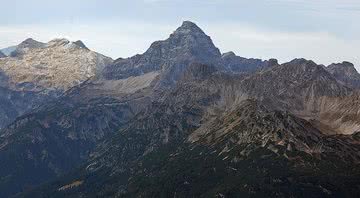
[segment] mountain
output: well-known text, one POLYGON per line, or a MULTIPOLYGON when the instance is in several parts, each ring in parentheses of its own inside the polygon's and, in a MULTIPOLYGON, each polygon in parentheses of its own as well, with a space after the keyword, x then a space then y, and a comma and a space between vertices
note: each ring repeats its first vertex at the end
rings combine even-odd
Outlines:
POLYGON ((104 69, 104 79, 119 79, 126 78, 130 76, 137 76, 152 72, 157 72, 161 73, 159 85, 164 86, 173 86, 177 81, 190 63, 199 63, 216 66, 220 70, 232 73, 239 72, 244 72, 251 73, 268 66, 269 65, 268 61, 263 61, 259 59, 248 59, 232 55, 233 56, 222 55, 217 47, 213 43, 210 37, 203 32, 197 25, 189 21, 184 21, 182 25, 173 32, 167 40, 154 42, 144 54, 139 55, 126 59, 120 59, 115 61, 114 64, 104 69))
POLYGON ((348 62, 343 62, 341 63, 337 63, 329 65, 326 69, 332 74, 334 75, 334 77, 342 83, 352 88, 359 88, 360 86, 360 75, 357 71, 352 63, 348 62))
POLYGON ((341 83, 322 66, 306 59, 297 59, 281 65, 274 59, 267 61, 239 57, 232 53, 222 54, 204 32, 192 22, 185 21, 167 40, 154 42, 145 53, 125 59, 118 59, 91 78, 67 90, 61 97, 17 118, 15 122, 0 131, 0 166, 4 167, 0 173, 0 196, 6 196, 25 191, 19 197, 87 197, 91 196, 110 197, 171 197, 258 196, 267 194, 285 197, 305 195, 321 196, 356 195, 359 172, 356 168, 359 161, 359 140, 357 131, 357 99, 355 91, 341 83), (55 181, 37 188, 35 186, 54 179, 55 181), (351 104, 336 102, 354 100, 351 104), (343 122, 349 127, 341 128, 343 122), (338 115, 336 109, 343 109, 338 115))
POLYGON ((14 57, 16 56, 20 56, 27 52, 30 49, 37 48, 41 48, 45 46, 45 43, 39 42, 31 38, 29 38, 25 40, 18 45, 17 45, 15 50, 10 53, 10 56, 14 57))
POLYGON ((320 65, 315 64, 314 62, 303 59, 296 59, 287 63, 264 70, 248 77, 242 83, 242 90, 249 96, 265 102, 279 109, 289 111, 298 116, 314 123, 323 129, 323 133, 328 134, 351 134, 360 130, 359 125, 360 121, 357 116, 359 108, 357 104, 359 101, 353 91, 338 81, 320 65))
POLYGON ((2 128, 14 120, 18 116, 22 115, 27 112, 48 101, 56 98, 70 88, 81 83, 100 72, 106 65, 111 63, 111 59, 88 49, 81 42, 73 43, 65 39, 56 39, 46 43, 42 43, 31 39, 27 39, 21 42, 11 54, 10 57, 5 57, 0 60, 0 70, 7 80, 0 85, 3 89, 1 96, 4 103, 0 107, 3 113, 0 118, 0 128, 2 128))
POLYGON ((45 197, 49 195, 56 197, 102 196, 143 197, 173 196, 186 197, 215 196, 222 194, 229 196, 249 196, 253 194, 259 196, 270 193, 271 196, 300 196, 304 194, 315 196, 333 196, 358 193, 357 187, 359 172, 356 167, 360 160, 357 133, 352 136, 330 136, 325 134, 309 122, 289 112, 292 107, 303 111, 305 105, 313 100, 304 100, 294 106, 289 103, 304 97, 300 93, 298 98, 287 98, 282 95, 282 88, 291 89, 299 93, 317 91, 313 98, 336 96, 348 91, 320 66, 312 62, 303 59, 292 61, 283 65, 274 66, 249 76, 228 74, 218 71, 215 67, 201 64, 190 64, 176 87, 161 94, 159 99, 153 102, 122 127, 118 133, 105 139, 92 154, 85 165, 66 176, 41 188, 23 196, 28 197, 45 197), (278 85, 279 91, 270 96, 268 91, 261 94, 260 88, 269 89, 274 85, 278 85), (305 78, 290 84, 285 80, 292 71, 294 80, 300 76, 305 78), (276 98, 290 102, 281 106, 270 101, 276 98), (274 79, 270 74, 278 74, 278 80, 274 79), (251 78, 253 83, 259 83, 258 88, 249 82, 251 78), (320 89, 322 80, 327 87, 320 89), (261 101, 252 100, 251 97, 258 97, 261 101), (271 86, 267 80, 275 80, 271 86), (316 83, 320 83, 318 88, 314 87, 316 83), (269 95, 269 100, 262 95, 269 95), (218 181, 224 181, 220 185, 218 181))
MULTIPOLYGON (((1 131, 1 140, 3 147, 0 151, 0 156, 8 156, 1 159, 4 165, 9 164, 15 165, 12 156, 26 151, 30 152, 32 157, 23 156, 24 161, 19 161, 15 163, 24 170, 33 170, 31 171, 21 172, 11 166, 3 172, 2 177, 12 173, 13 177, 0 185, 0 189, 4 192, 17 192, 23 190, 25 185, 36 185, 63 173, 80 164, 87 159, 89 152, 104 138, 116 132, 125 124, 154 101, 160 100, 163 91, 175 86, 177 82, 183 79, 189 65, 196 64, 211 64, 215 70, 226 71, 221 62, 221 53, 213 44, 209 36, 193 23, 185 21, 167 40, 154 42, 144 54, 125 59, 119 59, 106 66, 100 74, 66 91, 64 95, 55 102, 48 103, 35 111, 20 117, 10 125, 1 131), (41 167, 43 171, 39 172, 37 167, 41 167), (25 180, 25 177, 35 179, 25 180), (41 153, 47 153, 46 157, 41 153), (66 159, 67 164, 62 163, 66 159), (37 134, 33 136, 27 134, 37 134), (14 148, 9 151, 9 147, 14 148)), ((57 40, 50 42, 47 46, 53 43, 64 43, 57 40)), ((58 44, 59 48, 63 48, 64 44, 58 44)))
POLYGON ((66 90, 84 81, 100 72, 106 65, 112 63, 111 59, 95 52, 88 50, 81 41, 71 42, 65 39, 55 39, 45 44, 31 39, 27 39, 18 45, 16 50, 11 55, 11 57, 0 60, 0 68, 5 71, 14 85, 21 86, 33 86, 29 89, 39 90, 47 89, 62 90, 66 90))
POLYGON ((31 108, 46 102, 52 98, 52 95, 45 93, 29 91, 17 91, 10 88, 9 82, 9 78, 0 68, 0 125, 0 129, 6 125, 15 120, 16 117, 29 111, 31 108))
POLYGON ((322 104, 319 104, 321 109, 317 116, 314 116, 310 121, 321 130, 328 134, 353 134, 360 131, 360 112, 358 108, 360 101, 360 97, 358 91, 356 91, 349 95, 338 97, 327 98, 323 100, 322 104))
POLYGON ((172 33, 167 40, 154 42, 144 54, 135 56, 128 59, 123 59, 117 60, 112 66, 104 68, 104 79, 119 79, 126 78, 130 76, 136 76, 152 72, 161 72, 161 83, 165 86, 174 84, 178 80, 179 76, 184 70, 186 66, 192 62, 196 62, 210 64, 217 64, 221 56, 220 51, 214 45, 210 37, 205 34, 200 28, 193 23, 186 20, 176 31, 172 33))
POLYGON ((359 140, 356 133, 352 136, 326 136, 309 122, 292 114, 250 99, 243 100, 228 111, 221 110, 216 106, 227 97, 226 94, 221 96, 218 91, 206 85, 222 82, 221 78, 228 83, 232 81, 205 65, 192 65, 190 71, 203 71, 197 77, 183 81, 174 89, 164 94, 158 102, 154 102, 123 127, 118 133, 102 142, 92 154, 88 162, 78 169, 56 181, 23 195, 25 197, 65 197, 112 196, 127 197, 214 197, 222 195, 231 197, 244 196, 262 196, 281 197, 310 195, 314 197, 347 195, 348 196, 359 194, 357 187, 360 172, 356 167, 360 160, 359 149, 359 140))
POLYGON ((269 66, 278 64, 277 60, 273 59, 268 61, 264 61, 260 59, 249 59, 238 56, 233 52, 228 52, 223 54, 222 55, 222 65, 224 65, 227 69, 229 71, 233 73, 252 73, 265 68, 269 66))
POLYGON ((7 56, 10 56, 11 52, 15 51, 17 46, 11 46, 0 50, 1 52, 7 56))
POLYGON ((7 56, 2 52, 0 50, 0 58, 3 58, 7 56))

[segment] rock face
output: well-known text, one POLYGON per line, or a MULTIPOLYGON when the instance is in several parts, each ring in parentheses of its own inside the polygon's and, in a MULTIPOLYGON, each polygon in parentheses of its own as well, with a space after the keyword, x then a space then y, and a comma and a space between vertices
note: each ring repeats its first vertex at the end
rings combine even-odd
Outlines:
POLYGON ((104 71, 104 78, 109 79, 119 79, 126 78, 130 76, 136 76, 151 72, 157 71, 161 72, 162 85, 167 86, 172 86, 178 79, 188 64, 195 62, 210 64, 216 64, 219 60, 221 56, 220 52, 214 45, 211 39, 197 26, 191 22, 185 21, 167 40, 154 42, 144 54, 135 56, 128 59, 122 59, 118 60, 110 67, 106 67, 104 71))
POLYGON ((100 72, 106 65, 111 63, 111 59, 95 52, 90 51, 81 41, 71 42, 65 39, 57 39, 53 40, 48 43, 44 43, 38 42, 32 39, 28 39, 17 46, 16 50, 12 52, 11 57, 0 60, 0 68, 8 75, 11 82, 15 86, 20 86, 26 84, 32 84, 34 90, 51 89, 60 90, 64 91, 84 81, 100 72))
POLYGON ((35 107, 50 100, 54 96, 50 93, 45 93, 29 91, 17 91, 10 88, 8 76, 6 75, 0 69, 0 129, 8 124, 13 121, 16 117, 25 113, 35 107))
POLYGON ((45 46, 45 44, 41 42, 39 42, 31 38, 29 38, 25 40, 18 45, 16 47, 10 54, 10 56, 14 57, 23 55, 30 49, 37 48, 41 48, 45 46))
POLYGON ((104 69, 104 79, 119 79, 126 78, 130 76, 136 76, 151 72, 157 71, 161 73, 161 80, 160 84, 164 86, 170 86, 174 85, 189 64, 194 63, 199 63, 216 66, 220 70, 232 73, 243 72, 254 72, 269 65, 269 61, 264 61, 257 59, 247 59, 235 56, 221 56, 219 49, 215 47, 210 37, 205 34, 198 26, 191 22, 185 21, 167 40, 154 42, 144 54, 135 56, 127 59, 120 59, 115 61, 113 65, 104 69))
MULTIPOLYGON (((356 132, 358 107, 353 90, 341 83, 323 67, 305 59, 299 59, 280 65, 274 60, 265 61, 241 58, 232 53, 221 54, 206 34, 193 23, 185 21, 167 40, 154 42, 145 53, 126 59, 119 59, 106 66, 100 74, 70 89, 59 99, 20 117, 0 132, 0 167, 4 167, 0 172, 0 187, 1 197, 26 190, 24 186, 35 185, 48 181, 73 169, 72 172, 49 184, 19 195, 25 197, 87 197, 91 196, 128 197, 210 197, 265 196, 296 197, 310 194, 316 197, 350 195, 359 192, 356 186, 359 182, 359 138, 356 132), (340 98, 354 100, 351 107, 335 101, 340 98), (333 135, 329 130, 342 134, 345 128, 348 135, 333 135), (342 123, 355 127, 341 128, 342 123), (74 168, 83 164, 78 170, 74 168)), ((53 45, 62 48, 70 44, 66 41, 56 40, 41 47, 53 45)), ((78 42, 69 45, 85 51, 86 46, 78 42)))
POLYGON ((327 69, 330 73, 334 75, 335 78, 347 86, 353 88, 359 88, 360 86, 360 75, 357 71, 352 63, 348 62, 341 62, 343 63, 338 63, 329 65, 327 68, 327 69))
MULTIPOLYGON (((0 155, 5 156, 11 156, 28 148, 34 158, 27 162, 23 161, 20 166, 35 169, 40 163, 44 170, 42 181, 52 178, 69 170, 70 166, 66 166, 54 158, 41 158, 41 151, 46 151, 51 157, 61 154, 64 158, 75 159, 67 161, 73 168, 87 158, 88 154, 95 146, 98 141, 114 132, 154 101, 161 99, 162 90, 176 86, 176 82, 182 79, 204 78, 216 70, 226 70, 221 64, 221 55, 219 51, 213 44, 210 38, 201 29, 191 22, 184 22, 167 40, 154 42, 144 54, 125 59, 119 59, 104 68, 103 72, 91 80, 85 82, 80 85, 69 90, 64 97, 60 98, 57 102, 50 103, 32 113, 22 117, 2 131, 2 142, 3 148, 0 155), (43 137, 41 143, 30 143, 34 146, 24 147, 29 142, 35 142, 36 136, 28 137, 27 133, 34 133, 34 124, 38 126, 36 134, 43 137), (208 64, 212 65, 212 69, 205 68, 201 69, 193 68, 187 69, 191 64, 195 65, 208 64), (73 145, 75 149, 70 152, 63 145, 73 145), (186 71, 190 71, 191 76, 186 75, 186 71), (17 149, 6 150, 10 146, 17 149), (63 143, 57 145, 53 140, 63 143), (197 71, 203 72, 197 75, 197 71)), ((7 173, 12 172, 16 175, 0 188, 18 191, 26 184, 38 184, 41 180, 27 181, 20 179, 25 175, 10 167, 7 173)), ((63 40, 54 40, 44 46, 52 46, 56 49, 64 49, 70 46, 77 47, 63 40)), ((37 171, 29 171, 27 178, 36 178, 37 171)), ((10 158, 2 158, 3 164, 10 164, 14 161, 10 158)), ((82 47, 79 51, 87 51, 82 47)))
POLYGON ((226 68, 229 71, 233 73, 252 73, 265 68, 269 66, 276 65, 278 64, 276 59, 275 61, 275 59, 269 61, 265 61, 258 59, 247 59, 242 57, 236 56, 234 52, 223 53, 221 59, 222 59, 222 63, 226 68))
MULTIPOLYGON (((356 168, 360 160, 359 149, 359 140, 354 136, 326 136, 309 122, 290 113, 275 109, 255 100, 244 100, 230 110, 216 113, 215 117, 210 115, 215 110, 214 106, 226 96, 204 85, 220 77, 215 72, 207 79, 196 78, 192 81, 181 82, 175 89, 163 95, 162 99, 142 111, 116 134, 99 145, 86 164, 79 169, 57 181, 24 195, 25 197, 67 196, 77 197, 94 195, 99 196, 148 197, 166 196, 171 197, 175 195, 183 197, 212 197, 220 194, 229 196, 250 195, 265 195, 273 197, 301 196, 305 194, 314 196, 347 195, 359 192, 356 186, 359 181, 360 171, 356 168), (61 190, 79 180, 82 184, 70 190, 61 190)), ((204 71, 204 66, 199 66, 200 70, 204 71)))
POLYGON ((0 58, 0 70, 6 81, 2 81, 0 86, 3 90, 1 95, 3 103, 1 104, 0 109, 3 112, 0 118, 0 129, 12 122, 15 118, 60 95, 73 86, 77 85, 94 76, 102 70, 104 66, 111 63, 111 59, 92 51, 88 50, 81 42, 73 43, 65 39, 57 39, 46 43, 42 43, 31 39, 27 39, 19 44, 9 57, 0 58))
MULTIPOLYGON (((323 122, 320 115, 327 111, 329 116, 337 114, 338 117, 341 111, 332 111, 331 115, 329 110, 334 108, 332 101, 334 98, 347 97, 351 94, 351 89, 341 84, 329 73, 321 66, 314 63, 314 62, 303 59, 296 59, 288 63, 270 68, 266 70, 256 73, 247 78, 241 83, 243 92, 245 92, 248 97, 257 99, 277 108, 292 112, 294 114, 305 119, 312 119, 321 122, 323 122)), ((334 123, 326 122, 328 129, 337 128, 334 123)), ((333 133, 332 130, 327 130, 323 133, 333 133)), ((356 124, 358 120, 352 120, 352 124, 356 124)), ((346 112, 340 117, 348 115, 346 112)), ((342 131, 338 133, 350 133, 342 131)), ((352 106, 356 109, 359 107, 352 106)))
POLYGON ((320 108, 319 114, 311 119, 311 122, 325 133, 328 134, 353 134, 360 131, 360 112, 358 108, 360 101, 360 97, 357 91, 351 94, 341 97, 334 97, 326 98, 319 104, 320 108))

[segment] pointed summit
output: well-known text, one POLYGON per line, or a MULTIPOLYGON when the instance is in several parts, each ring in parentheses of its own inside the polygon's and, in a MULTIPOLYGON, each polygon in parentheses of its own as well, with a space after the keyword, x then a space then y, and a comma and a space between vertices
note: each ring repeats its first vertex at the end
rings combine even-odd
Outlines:
POLYGON ((25 40, 15 47, 17 48, 12 51, 11 50, 10 56, 13 57, 17 57, 22 56, 22 54, 26 52, 28 49, 35 48, 41 48, 45 46, 45 44, 41 42, 35 40, 31 38, 29 38, 25 40))
POLYGON ((174 31, 167 40, 163 41, 163 43, 168 43, 169 47, 183 52, 181 53, 191 53, 194 55, 199 55, 203 56, 207 58, 211 56, 218 58, 221 58, 221 54, 219 50, 213 43, 210 37, 204 33, 205 32, 194 23, 189 21, 184 21, 181 26, 174 31))
POLYGON ((17 48, 19 49, 20 47, 20 49, 27 48, 36 48, 44 46, 44 43, 37 41, 31 38, 29 38, 25 40, 19 44, 17 48))
POLYGON ((182 34, 195 33, 205 34, 201 28, 200 28, 194 23, 190 21, 184 21, 180 27, 178 28, 177 29, 174 33, 182 34))
POLYGON ((78 41, 73 42, 74 44, 81 48, 89 50, 86 46, 81 40, 76 40, 78 41))
POLYGON ((217 65, 221 58, 221 54, 218 48, 213 43, 210 37, 205 34, 196 24, 186 20, 182 25, 173 32, 168 39, 152 43, 149 49, 143 54, 132 57, 128 59, 116 61, 114 64, 104 69, 104 76, 109 79, 119 79, 126 78, 130 76, 136 76, 155 71, 160 71, 167 84, 174 84, 179 78, 188 66, 192 63, 198 63, 208 65, 217 65))

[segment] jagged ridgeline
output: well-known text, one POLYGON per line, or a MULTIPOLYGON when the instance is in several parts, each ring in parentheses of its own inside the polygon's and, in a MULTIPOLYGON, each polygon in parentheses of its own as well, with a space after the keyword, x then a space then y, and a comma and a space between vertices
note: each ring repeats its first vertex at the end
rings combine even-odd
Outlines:
MULTIPOLYGON (((154 42, 144 53, 125 59, 118 59, 100 69, 75 86, 71 85, 64 87, 61 82, 54 79, 51 85, 66 89, 61 96, 19 117, 0 131, 0 196, 37 197, 305 197, 355 197, 360 194, 360 171, 358 167, 360 160, 360 133, 359 98, 356 81, 358 74, 352 65, 346 62, 325 67, 304 59, 297 59, 280 65, 275 59, 265 61, 240 57, 231 52, 222 54, 209 37, 194 23, 186 21, 167 38, 169 39, 154 42)), ((53 45, 72 50, 89 51, 82 42, 70 42, 55 39, 47 44, 36 43, 34 49, 43 50, 53 45)), ((0 61, 22 61, 31 51, 31 47, 23 47, 0 61)), ((0 80, 10 84, 18 82, 15 74, 5 73, 0 80)), ((46 87, 46 81, 40 81, 39 85, 46 87)))

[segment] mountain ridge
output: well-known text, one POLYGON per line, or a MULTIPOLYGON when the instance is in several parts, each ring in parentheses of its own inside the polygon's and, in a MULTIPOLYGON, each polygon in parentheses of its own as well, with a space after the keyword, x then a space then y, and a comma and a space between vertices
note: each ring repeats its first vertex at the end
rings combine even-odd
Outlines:
POLYGON ((341 82, 347 86, 358 89, 360 85, 360 75, 357 71, 352 63, 345 61, 341 63, 334 63, 328 66, 327 65, 327 70, 332 74, 341 82))
MULTIPOLYGON (((65 196, 74 197, 95 195, 100 196, 158 196, 162 195, 174 196, 174 191, 185 197, 200 196, 218 196, 222 194, 237 195, 266 194, 286 196, 314 193, 319 196, 325 196, 329 192, 336 196, 347 190, 356 193, 357 174, 355 165, 359 162, 358 126, 359 99, 352 88, 343 84, 324 67, 306 59, 296 59, 280 65, 275 58, 267 61, 243 58, 231 53, 222 54, 209 37, 194 23, 185 21, 167 40, 154 42, 145 53, 125 59, 117 59, 111 64, 104 66, 104 70, 65 91, 61 97, 22 116, 0 132, 0 162, 5 166, 0 178, 9 178, 0 185, 0 191, 11 194, 22 191, 27 184, 37 185, 73 170, 72 174, 63 177, 50 184, 21 195, 30 197, 65 196), (229 172, 252 166, 257 169, 246 168, 241 173, 251 178, 246 172, 251 172, 263 179, 253 182, 249 179, 237 180, 239 189, 230 182, 235 180, 229 172), (186 164, 186 162, 210 162, 208 167, 195 163, 186 164), (320 183, 313 182, 312 174, 321 179, 320 183), (217 184, 223 178, 229 188, 217 184), (209 183, 198 182, 205 178, 211 178, 209 183), (281 181, 285 188, 279 187, 276 181, 281 181), (302 174, 306 179, 293 179, 302 174), (264 188, 257 186, 256 182, 264 184, 264 188), (287 189, 301 189, 290 193, 287 189), (193 180, 194 188, 187 186, 193 180), (331 165, 332 160, 337 160, 335 166, 331 165), (21 152, 17 159, 12 158, 21 152), (340 184, 339 189, 332 187, 340 184), (348 176, 354 170, 354 176, 348 176), (350 182, 346 188, 346 179, 350 182), (322 167, 329 171, 322 172, 322 167), (308 180, 309 186, 303 185, 308 180)), ((74 45, 65 39, 52 40, 49 45, 85 50, 81 43, 74 45)))

